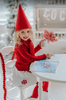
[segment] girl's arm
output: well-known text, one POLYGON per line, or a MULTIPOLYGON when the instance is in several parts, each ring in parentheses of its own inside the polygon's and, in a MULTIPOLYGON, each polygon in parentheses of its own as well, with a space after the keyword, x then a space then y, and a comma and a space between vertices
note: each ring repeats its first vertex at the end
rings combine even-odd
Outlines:
POLYGON ((42 50, 41 44, 42 42, 46 40, 47 39, 41 39, 43 40, 39 41, 39 43, 34 49, 35 53, 39 51, 41 48, 42 50))
POLYGON ((39 45, 39 43, 34 49, 35 53, 39 51, 41 49, 42 49, 39 45))
POLYGON ((31 63, 38 60, 45 59, 46 59, 46 55, 45 54, 37 56, 33 56, 27 52, 23 47, 21 51, 21 48, 17 48, 15 49, 17 54, 17 52, 19 52, 21 56, 27 60, 27 61, 31 63))

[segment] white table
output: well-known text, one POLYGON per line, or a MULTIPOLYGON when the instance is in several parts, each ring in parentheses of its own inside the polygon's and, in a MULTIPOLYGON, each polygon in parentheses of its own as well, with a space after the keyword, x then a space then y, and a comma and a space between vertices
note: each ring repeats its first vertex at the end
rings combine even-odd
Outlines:
POLYGON ((41 100, 41 82, 44 81, 58 82, 66 83, 66 54, 63 54, 63 57, 60 63, 59 64, 58 69, 56 73, 51 73, 39 72, 33 71, 33 75, 34 74, 40 78, 39 85, 39 100, 41 100))

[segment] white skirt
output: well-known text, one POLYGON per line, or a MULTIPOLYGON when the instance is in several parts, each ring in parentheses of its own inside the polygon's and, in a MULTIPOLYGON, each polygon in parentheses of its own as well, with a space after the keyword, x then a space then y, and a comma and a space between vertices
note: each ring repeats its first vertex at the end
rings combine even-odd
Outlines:
POLYGON ((35 75, 34 74, 27 71, 18 71, 16 67, 14 67, 13 76, 12 75, 13 80, 13 84, 16 86, 27 86, 25 87, 35 84, 37 81, 37 79, 35 75))

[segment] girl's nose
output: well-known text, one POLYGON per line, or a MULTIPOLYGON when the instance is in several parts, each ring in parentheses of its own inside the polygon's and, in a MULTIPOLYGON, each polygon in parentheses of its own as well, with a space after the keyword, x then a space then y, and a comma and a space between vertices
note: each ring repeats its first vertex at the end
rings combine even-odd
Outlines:
POLYGON ((25 36, 28 36, 28 33, 26 31, 25 36))

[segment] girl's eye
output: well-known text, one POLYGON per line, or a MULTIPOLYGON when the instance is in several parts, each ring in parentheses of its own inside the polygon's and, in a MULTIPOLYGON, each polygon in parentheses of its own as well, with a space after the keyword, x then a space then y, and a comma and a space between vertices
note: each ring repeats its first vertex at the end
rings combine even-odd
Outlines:
POLYGON ((27 31, 28 34, 30 31, 27 31))
POLYGON ((23 33, 24 33, 24 31, 20 32, 23 33))

